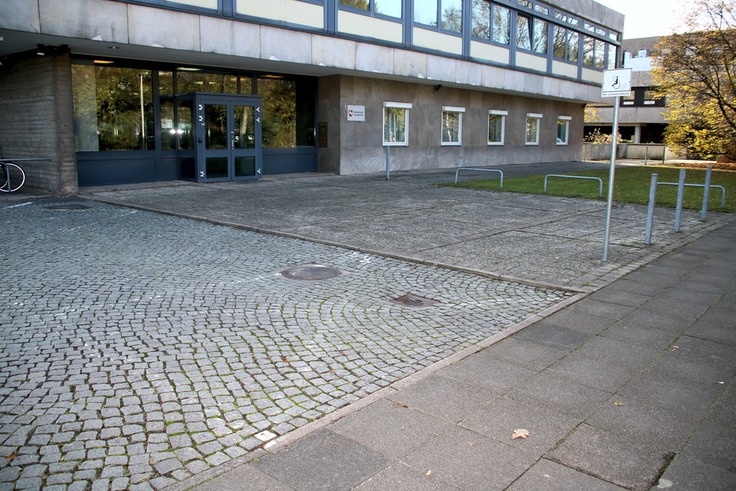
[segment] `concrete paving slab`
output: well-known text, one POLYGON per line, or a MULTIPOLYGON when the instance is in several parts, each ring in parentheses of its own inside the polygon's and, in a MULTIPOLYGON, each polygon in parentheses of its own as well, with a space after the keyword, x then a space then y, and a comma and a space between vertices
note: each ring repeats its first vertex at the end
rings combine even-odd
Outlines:
POLYGON ((412 409, 435 417, 448 422, 457 423, 469 413, 499 396, 501 392, 499 390, 435 374, 397 392, 389 396, 390 400, 408 406, 412 409))
POLYGON ((646 370, 637 376, 618 392, 623 399, 633 398, 637 404, 647 403, 673 411, 686 413, 690 415, 702 414, 716 401, 723 391, 723 386, 712 384, 705 385, 692 382, 684 381, 675 375, 669 375, 660 371, 646 370))
POLYGON ((524 340, 517 335, 508 338, 487 348, 487 353, 494 358, 508 362, 521 367, 539 372, 543 370, 564 356, 568 351, 555 348, 524 340))
POLYGON ((453 379, 498 391, 503 392, 517 385, 530 378, 536 372, 495 358, 493 354, 484 350, 469 358, 454 364, 437 372, 440 376, 453 379))
POLYGON ((334 432, 323 430, 308 436, 279 452, 268 455, 252 464, 257 469, 275 478, 296 490, 347 490, 359 485, 393 463, 390 459, 334 432))
POLYGON ((637 370, 627 365, 584 355, 580 353, 580 349, 560 360, 548 368, 548 372, 555 375, 586 386, 595 388, 612 393, 618 390, 634 376, 637 370))
POLYGON ((546 406, 560 413, 575 418, 584 419, 591 415, 597 408, 611 397, 611 393, 600 389, 591 387, 578 383, 545 371, 527 382, 519 385, 510 391, 507 396, 515 400, 525 402, 532 405, 546 406))
POLYGON ((639 444, 618 439, 615 434, 584 424, 567 437, 565 441, 547 455, 549 459, 566 466, 574 468, 603 480, 628 489, 639 490, 648 490, 651 486, 656 484, 662 471, 675 455, 649 446, 643 441, 639 444))
POLYGON ((714 491, 727 491, 733 489, 733 484, 736 480, 736 472, 702 462, 685 454, 677 456, 667 468, 657 483, 656 489, 670 489, 674 491, 693 489, 706 489, 714 491))
POLYGON ((442 433, 452 431, 453 427, 451 423, 440 420, 401 403, 383 399, 357 412, 347 419, 340 420, 331 426, 331 431, 350 439, 374 451, 393 459, 398 460, 442 433))
POLYGON ((625 488, 603 481, 590 475, 546 459, 541 459, 509 487, 508 491, 530 491, 535 490, 556 491, 568 491, 572 489, 583 489, 591 491, 620 491, 625 488))
POLYGON ((458 488, 465 490, 489 490, 504 489, 531 466, 536 459, 522 450, 476 433, 458 428, 455 433, 436 438, 402 460, 418 472, 427 474, 458 488))
POLYGON ((414 491, 418 490, 427 491, 438 491, 459 490, 459 489, 430 475, 418 471, 401 462, 397 462, 376 475, 370 478, 354 489, 357 491, 383 491, 387 490, 398 491, 414 491))
POLYGON ((701 416, 674 412, 664 408, 654 406, 648 402, 625 397, 620 394, 616 394, 594 414, 585 423, 616 435, 618 439, 634 442, 645 442, 652 447, 677 453, 682 449, 701 421, 701 416))
POLYGON ((501 397, 468 414, 458 425, 515 447, 539 458, 553 447, 577 426, 583 420, 561 414, 543 405, 534 405, 504 397, 501 397), (512 439, 513 432, 519 428, 528 430, 530 435, 525 439, 512 439))
POLYGON ((527 341, 562 350, 570 351, 582 345, 594 336, 594 334, 590 334, 573 329, 562 327, 542 321, 533 325, 518 333, 517 338, 527 341))
POLYGON ((656 350, 664 350, 670 347, 678 338, 678 334, 658 329, 653 329, 627 316, 602 332, 601 336, 638 346, 646 347, 656 350))
POLYGON ((246 490, 261 491, 266 489, 274 491, 293 491, 294 488, 288 486, 270 476, 251 465, 242 465, 227 473, 203 483, 196 488, 200 491, 231 491, 246 490))
POLYGON ((556 312, 545 318, 544 323, 566 328, 582 333, 595 335, 601 332, 611 325, 614 321, 607 317, 602 317, 575 309, 568 308, 556 312))

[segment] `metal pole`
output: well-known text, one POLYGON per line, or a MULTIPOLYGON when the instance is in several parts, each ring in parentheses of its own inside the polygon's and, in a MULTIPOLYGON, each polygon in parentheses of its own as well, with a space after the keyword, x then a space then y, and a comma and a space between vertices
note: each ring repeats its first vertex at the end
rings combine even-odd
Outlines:
POLYGON ((651 245, 651 240, 653 225, 653 220, 655 207, 656 197, 656 190, 658 178, 658 174, 654 172, 651 176, 650 189, 648 209, 646 225, 645 237, 644 241, 646 245, 651 245))
POLYGON ((709 192, 711 180, 712 167, 708 166, 706 170, 705 183, 703 198, 700 218, 701 222, 706 220, 709 198, 709 192))
POLYGON ((679 174, 678 188, 675 217, 674 232, 680 232, 680 226, 684 194, 684 190, 685 176, 686 172, 685 169, 680 169, 679 174))
POLYGON ((384 148, 386 149, 385 154, 386 152, 386 180, 390 180, 390 162, 389 145, 384 148))
POLYGON ((618 130, 618 123, 619 103, 620 97, 616 96, 614 99, 614 111, 612 137, 612 145, 610 162, 609 181, 609 185, 606 216, 604 242, 603 255, 603 260, 604 262, 608 260, 608 250, 610 231, 610 227, 614 187, 615 167, 618 130))

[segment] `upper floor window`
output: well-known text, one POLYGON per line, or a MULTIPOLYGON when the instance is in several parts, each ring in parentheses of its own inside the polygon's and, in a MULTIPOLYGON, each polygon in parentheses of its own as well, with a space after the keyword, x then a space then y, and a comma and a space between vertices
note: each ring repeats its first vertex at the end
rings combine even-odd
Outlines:
POLYGON ((554 34, 553 51, 554 57, 571 62, 577 63, 578 55, 579 34, 572 30, 559 26, 554 26, 554 34))
POLYGON ((441 145, 462 145, 462 115, 466 108, 443 106, 442 117, 442 126, 441 145))
POLYGON ((398 18, 402 18, 402 0, 339 0, 340 5, 351 7, 368 12, 398 18))
POLYGON ((436 27, 439 26, 441 29, 454 32, 462 32, 462 0, 414 0, 414 21, 418 23, 436 27))
POLYGON ((543 54, 547 54, 548 26, 547 22, 540 19, 518 13, 517 18, 516 42, 518 48, 536 53, 543 54))
POLYGON ((507 8, 496 4, 492 4, 492 10, 491 14, 492 24, 492 41, 496 43, 508 45, 510 43, 511 23, 511 11, 507 8))
POLYGON ((601 69, 605 67, 605 56, 606 42, 588 36, 584 36, 583 49, 583 63, 587 66, 593 66, 601 69))
POLYGON ((493 40, 495 43, 508 45, 510 41, 511 25, 511 11, 509 8, 482 0, 473 0, 473 9, 472 16, 473 28, 472 35, 475 37, 488 40, 493 40))

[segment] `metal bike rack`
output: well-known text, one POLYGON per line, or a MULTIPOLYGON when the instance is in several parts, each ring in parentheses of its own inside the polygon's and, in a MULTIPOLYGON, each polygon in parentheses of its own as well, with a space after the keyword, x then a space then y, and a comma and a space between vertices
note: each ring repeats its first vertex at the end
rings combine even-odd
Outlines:
POLYGON ((601 178, 588 176, 563 175, 557 174, 549 174, 545 176, 544 185, 544 192, 547 193, 547 182, 549 177, 553 177, 575 179, 596 180, 600 183, 599 190, 599 197, 602 197, 603 186, 603 182, 601 178))
MULTIPOLYGON (((716 188, 721 190, 722 194, 721 204, 721 208, 725 208, 726 196, 726 191, 724 186, 718 185, 709 185, 709 188, 716 188)), ((683 186, 686 187, 698 187, 705 188, 705 184, 684 183, 683 186)), ((678 186, 680 183, 672 182, 658 182, 657 185, 663 185, 678 186)))
POLYGON ((468 171, 492 172, 496 172, 500 174, 500 188, 504 187, 503 186, 503 178, 504 176, 503 171, 496 169, 481 168, 467 167, 460 167, 456 169, 455 178, 455 183, 459 182, 458 181, 458 175, 461 170, 468 171))

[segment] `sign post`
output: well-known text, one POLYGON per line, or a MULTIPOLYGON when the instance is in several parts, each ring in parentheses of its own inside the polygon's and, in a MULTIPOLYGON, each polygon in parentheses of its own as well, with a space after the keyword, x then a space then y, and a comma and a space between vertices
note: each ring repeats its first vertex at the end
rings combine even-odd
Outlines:
POLYGON ((631 92, 631 69, 616 69, 612 70, 605 70, 603 74, 603 81, 601 97, 614 97, 614 107, 612 137, 612 145, 610 161, 609 182, 603 254, 603 261, 608 261, 608 249, 610 233, 610 226, 612 210, 612 203, 614 191, 615 168, 618 132, 618 115, 621 96, 630 96, 631 92))

